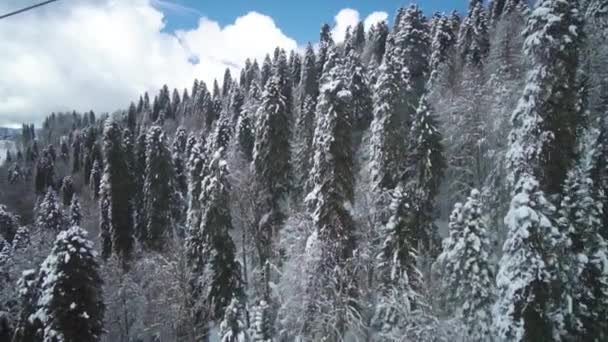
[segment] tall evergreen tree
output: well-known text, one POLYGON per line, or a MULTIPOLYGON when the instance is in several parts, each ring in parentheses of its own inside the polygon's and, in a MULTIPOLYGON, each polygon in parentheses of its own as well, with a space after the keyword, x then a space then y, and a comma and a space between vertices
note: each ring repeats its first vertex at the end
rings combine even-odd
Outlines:
POLYGON ((510 147, 507 156, 507 163, 510 171, 509 178, 511 184, 516 184, 523 173, 533 175, 539 182, 542 190, 550 195, 560 193, 562 185, 575 154, 576 131, 579 119, 576 107, 577 99, 576 75, 579 44, 583 34, 577 9, 574 3, 560 0, 544 0, 539 2, 537 7, 530 15, 525 32, 525 53, 534 65, 528 73, 527 84, 520 102, 513 114, 512 119, 514 128, 509 137, 510 147))
POLYGON ((181 127, 176 131, 172 146, 172 158, 175 169, 175 173, 177 189, 182 198, 185 198, 187 191, 187 172, 186 168, 187 156, 186 157, 187 136, 185 128, 181 127))
POLYGON ((278 231, 278 227, 283 215, 281 206, 289 190, 289 162, 290 158, 289 135, 289 121, 287 105, 282 90, 283 80, 279 73, 271 77, 265 89, 258 112, 258 121, 256 127, 253 157, 253 168, 257 190, 259 194, 258 226, 257 238, 261 241, 258 245, 258 253, 262 267, 271 255, 272 233, 278 231))
POLYGON ((318 81, 316 63, 316 58, 311 44, 307 45, 302 70, 301 83, 299 87, 297 96, 298 116, 295 123, 293 159, 294 171, 294 196, 300 198, 310 191, 307 187, 308 176, 313 163, 313 141, 315 125, 315 110, 318 93, 318 81))
POLYGON ((569 235, 569 246, 562 258, 566 259, 567 269, 569 273, 562 286, 566 288, 564 299, 571 307, 566 309, 568 313, 565 336, 565 340, 572 339, 578 339, 592 341, 599 341, 608 337, 608 326, 604 319, 608 310, 608 246, 601 234, 602 229, 601 218, 603 208, 601 203, 595 200, 592 192, 593 182, 588 177, 588 173, 578 165, 569 172, 564 187, 564 196, 561 203, 559 213, 559 222, 563 231, 569 235))
POLYGON ((240 265, 236 259, 236 247, 229 233, 233 229, 229 203, 229 188, 227 163, 222 157, 222 151, 218 150, 210 161, 208 175, 202 180, 200 200, 204 205, 201 212, 200 233, 204 234, 209 244, 210 253, 209 258, 209 267, 211 271, 208 298, 214 317, 218 320, 222 319, 226 308, 233 299, 241 299, 243 292, 240 265))
POLYGON ((349 90, 346 61, 340 57, 336 49, 330 46, 321 80, 319 100, 316 109, 317 122, 314 139, 314 161, 311 173, 312 190, 306 199, 315 227, 315 233, 321 243, 322 259, 312 267, 318 271, 318 278, 309 285, 308 291, 319 291, 318 285, 326 291, 316 294, 322 298, 317 302, 323 304, 313 305, 309 310, 312 315, 309 319, 314 321, 314 316, 320 316, 324 314, 341 316, 328 318, 330 323, 316 322, 319 326, 314 329, 310 337, 331 336, 338 340, 345 332, 345 319, 344 314, 351 302, 354 290, 354 278, 346 269, 346 263, 352 257, 355 246, 354 222, 349 210, 354 198, 354 181, 353 168, 351 94, 349 90), (336 323, 335 327, 328 326, 336 323))
MULTIPOLYGON (((133 237, 134 231, 133 212, 131 186, 131 176, 123 143, 121 127, 115 122, 111 121, 107 121, 104 128, 103 143, 104 169, 102 179, 100 185, 100 190, 102 201, 100 205, 103 212, 104 201, 108 201, 109 205, 107 209, 107 213, 109 220, 109 236, 112 241, 112 251, 125 263, 129 261, 133 248, 133 237)), ((101 213, 102 223, 104 215, 101 213)))
POLYGON ((152 126, 148 132, 146 140, 146 169, 144 187, 144 203, 146 234, 145 244, 153 250, 162 251, 168 239, 173 233, 174 224, 176 219, 174 216, 175 208, 175 172, 165 134, 161 127, 157 126, 152 126))
MULTIPOLYGON (((368 84, 367 71, 361 61, 359 52, 355 48, 347 57, 349 81, 349 89, 352 95, 352 112, 354 129, 357 131, 353 132, 358 135, 357 139, 358 141, 360 137, 368 128, 373 118, 372 97, 372 92, 368 84)), ((353 148, 358 149, 358 143, 353 148)))
POLYGON ((480 192, 474 189, 464 206, 460 224, 454 222, 452 228, 459 226, 460 231, 452 236, 456 239, 449 245, 450 249, 444 251, 445 259, 453 259, 448 262, 451 266, 443 276, 451 280, 451 288, 447 288, 459 302, 455 305, 464 324, 469 341, 488 341, 493 337, 492 324, 492 306, 494 302, 494 272, 490 260, 490 245, 488 235, 483 218, 481 198, 480 192))
POLYGON ((87 233, 77 226, 75 226, 58 234, 50 255, 46 259, 41 266, 39 281, 41 294, 38 300, 38 309, 34 316, 41 321, 43 327, 42 340, 47 341, 63 341, 67 342, 90 341, 100 341, 103 330, 103 321, 105 309, 102 293, 102 280, 99 273, 99 268, 92 242, 86 239, 87 233))
POLYGON ((328 24, 323 24, 321 28, 320 33, 319 46, 316 61, 317 68, 316 72, 318 77, 322 76, 324 66, 327 60, 330 47, 334 45, 333 36, 332 38, 331 29, 328 24))
POLYGON ((60 208, 60 204, 56 194, 50 187, 39 206, 36 219, 36 225, 43 231, 57 233, 64 227, 64 217, 60 208))
POLYGON ((444 72, 445 65, 449 62, 449 58, 451 55, 453 46, 456 44, 456 33, 452 31, 452 26, 448 17, 443 15, 436 20, 434 34, 432 37, 430 61, 429 60, 430 69, 429 84, 432 88, 433 83, 439 78, 441 73, 444 72))
POLYGON ((488 22, 488 17, 484 5, 483 0, 470 0, 468 12, 467 16, 462 23, 460 27, 458 42, 458 46, 461 59, 464 65, 477 66, 481 65, 488 53, 489 49, 488 22))
POLYGON ((65 176, 62 181, 60 190, 62 198, 62 202, 64 206, 69 206, 72 200, 72 198, 75 192, 74 186, 74 182, 71 176, 65 176))
POLYGON ((265 88, 267 83, 270 78, 272 74, 272 62, 269 55, 267 54, 264 59, 261 69, 260 74, 260 87, 265 88))
POLYGON ((499 338, 514 341, 553 341, 556 328, 560 325, 559 318, 564 314, 559 312, 559 306, 555 302, 557 296, 553 291, 557 274, 553 260, 557 259, 556 252, 565 239, 554 223, 555 207, 549 203, 536 180, 531 176, 522 175, 515 189, 509 212, 505 218, 505 223, 510 231, 504 244, 497 277, 498 300, 494 320, 495 330, 499 338))
POLYGON ((92 168, 91 169, 89 183, 89 188, 92 194, 93 199, 97 199, 99 196, 100 187, 102 175, 102 169, 100 165, 100 161, 96 159, 93 164, 92 168))
POLYGON ((144 188, 146 173, 146 152, 147 148, 146 143, 146 132, 141 132, 137 138, 135 149, 134 172, 134 178, 135 190, 133 194, 135 230, 135 236, 141 241, 145 241, 146 231, 146 224, 145 217, 146 217, 144 205, 144 188))
POLYGON ((252 82, 249 87, 249 92, 247 96, 247 100, 244 104, 236 125, 236 138, 239 150, 246 161, 251 162, 253 157, 253 153, 255 134, 255 121, 257 112, 259 107, 262 94, 257 82, 252 82))
POLYGON ((69 221, 70 225, 75 226, 80 226, 82 222, 82 214, 81 210, 80 203, 77 196, 73 196, 70 204, 69 213, 69 221))
POLYGON ((35 186, 36 191, 38 194, 42 194, 50 187, 54 185, 54 177, 55 173, 54 169, 55 165, 52 157, 48 150, 45 149, 41 157, 37 161, 36 167, 35 186))

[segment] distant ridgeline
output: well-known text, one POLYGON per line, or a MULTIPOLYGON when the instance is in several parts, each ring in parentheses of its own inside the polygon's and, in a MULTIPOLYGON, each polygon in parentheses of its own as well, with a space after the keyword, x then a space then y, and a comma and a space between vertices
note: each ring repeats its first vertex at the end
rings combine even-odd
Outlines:
POLYGON ((218 335, 221 341, 498 341, 608 341, 608 125, 608 3, 604 0, 541 0, 532 8, 524 0, 471 0, 466 14, 424 14, 416 4, 399 9, 390 27, 382 21, 365 30, 363 22, 347 30, 345 41, 336 44, 329 25, 322 25, 319 40, 300 51, 276 50, 260 61, 247 59, 237 76, 226 70, 222 80, 207 84, 195 79, 191 88, 179 90, 163 86, 157 94, 143 94, 126 109, 111 113, 52 113, 38 130, 23 124, 15 148, 0 167, 0 341, 206 341, 218 335))

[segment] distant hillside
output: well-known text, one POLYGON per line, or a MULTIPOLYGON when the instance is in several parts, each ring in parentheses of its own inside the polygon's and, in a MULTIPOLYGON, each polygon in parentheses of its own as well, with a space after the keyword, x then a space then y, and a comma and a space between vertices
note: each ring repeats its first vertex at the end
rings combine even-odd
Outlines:
POLYGON ((0 140, 14 140, 18 137, 20 133, 20 129, 9 128, 5 127, 0 127, 0 140))

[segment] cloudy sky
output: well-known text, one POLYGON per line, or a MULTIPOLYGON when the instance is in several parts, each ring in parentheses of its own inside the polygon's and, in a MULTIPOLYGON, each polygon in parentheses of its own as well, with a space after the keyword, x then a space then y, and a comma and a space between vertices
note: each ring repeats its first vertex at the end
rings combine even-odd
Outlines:
MULTIPOLYGON (((46 6, 18 15, 0 20, 0 126, 11 126, 26 122, 38 123, 52 111, 72 110, 83 111, 91 109, 100 112, 124 108, 144 91, 155 93, 165 82, 171 88, 190 87, 195 77, 208 82, 221 77, 226 66, 236 72, 247 57, 261 58, 277 46, 290 50, 302 48, 309 41, 316 41, 321 23, 328 22, 333 26, 335 40, 341 40, 347 27, 361 20, 368 26, 377 21, 391 18, 395 11, 404 2, 397 0, 361 0, 357 1, 325 0, 289 1, 267 0, 233 0, 211 1, 187 0, 60 0, 46 6)), ((461 11, 466 0, 422 0, 418 2, 427 13, 450 10, 455 6, 461 11)), ((0 15, 36 3, 42 0, 1 0, 0 15)))

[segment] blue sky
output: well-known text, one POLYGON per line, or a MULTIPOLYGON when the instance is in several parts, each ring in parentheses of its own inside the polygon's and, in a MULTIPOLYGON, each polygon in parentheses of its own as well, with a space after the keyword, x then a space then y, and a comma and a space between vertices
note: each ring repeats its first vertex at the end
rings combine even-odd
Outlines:
MULTIPOLYGON (((166 31, 172 32, 178 29, 190 29, 197 25, 199 17, 205 16, 217 22, 223 26, 233 23, 236 17, 243 15, 251 11, 256 11, 272 17, 279 28, 287 35, 294 38, 300 43, 317 40, 319 28, 324 21, 330 24, 334 23, 334 17, 341 9, 351 8, 360 12, 362 18, 375 11, 383 11, 389 13, 390 21, 398 8, 411 2, 400 0, 359 0, 355 1, 337 0, 306 0, 302 1, 282 0, 158 0, 157 4, 168 2, 175 4, 175 9, 170 10, 165 6, 158 6, 164 13, 166 17, 166 31), (177 7, 184 7, 178 11, 177 7)), ((456 9, 462 12, 466 7, 467 0, 421 0, 417 2, 425 12, 430 14, 436 11, 449 11, 456 9)))

